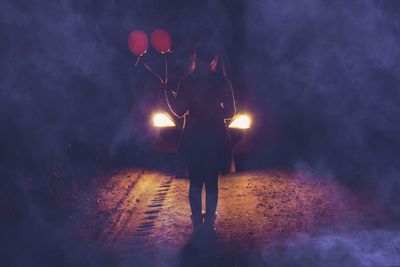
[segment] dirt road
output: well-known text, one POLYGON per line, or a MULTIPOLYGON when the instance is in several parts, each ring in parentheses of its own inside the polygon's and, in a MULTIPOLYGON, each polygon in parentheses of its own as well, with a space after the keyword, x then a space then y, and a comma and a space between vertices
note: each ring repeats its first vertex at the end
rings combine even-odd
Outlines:
POLYGON ((289 244, 299 237, 303 236, 314 237, 326 232, 343 233, 351 233, 361 228, 372 229, 384 220, 384 213, 377 202, 369 196, 355 192, 326 177, 318 177, 310 173, 299 171, 295 172, 271 170, 247 172, 227 175, 220 178, 219 186, 220 192, 218 207, 218 217, 216 223, 217 233, 213 242, 206 246, 209 250, 214 245, 212 254, 208 254, 193 245, 188 196, 188 181, 184 179, 175 179, 170 175, 150 170, 133 169, 121 171, 114 175, 95 180, 93 185, 96 189, 95 196, 82 205, 88 219, 85 232, 89 238, 106 246, 117 255, 123 266, 168 266, 183 265, 201 261, 198 257, 214 257, 216 261, 222 260, 230 265, 245 265, 249 255, 258 255, 268 247, 278 244, 289 244))

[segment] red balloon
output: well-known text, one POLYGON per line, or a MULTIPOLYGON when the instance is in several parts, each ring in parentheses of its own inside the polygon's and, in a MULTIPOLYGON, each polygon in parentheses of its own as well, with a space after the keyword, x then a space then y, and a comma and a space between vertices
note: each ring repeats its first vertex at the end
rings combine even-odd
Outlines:
POLYGON ((129 48, 134 55, 138 56, 142 56, 147 52, 148 46, 148 39, 147 35, 143 31, 137 30, 136 31, 132 31, 129 36, 128 41, 129 48))
POLYGON ((154 48, 154 49, 163 54, 171 51, 171 48, 172 40, 170 35, 166 30, 162 29, 157 29, 153 31, 151 35, 151 43, 154 48))

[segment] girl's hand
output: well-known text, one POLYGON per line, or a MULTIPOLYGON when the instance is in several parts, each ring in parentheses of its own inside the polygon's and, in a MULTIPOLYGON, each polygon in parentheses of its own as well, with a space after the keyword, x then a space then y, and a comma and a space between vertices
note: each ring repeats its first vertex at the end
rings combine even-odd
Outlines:
POLYGON ((161 81, 163 82, 160 82, 160 86, 162 90, 163 91, 167 93, 170 93, 172 90, 165 81, 161 81))

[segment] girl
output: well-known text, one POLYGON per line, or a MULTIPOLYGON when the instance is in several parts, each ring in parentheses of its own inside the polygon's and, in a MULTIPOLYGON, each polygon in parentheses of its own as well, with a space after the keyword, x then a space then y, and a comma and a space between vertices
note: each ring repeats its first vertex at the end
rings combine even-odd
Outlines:
POLYGON ((219 55, 207 47, 203 46, 197 46, 192 56, 191 72, 178 85, 177 92, 165 91, 167 102, 173 114, 179 117, 185 117, 185 122, 178 152, 180 157, 184 160, 188 167, 190 184, 189 189, 189 199, 192 215, 193 228, 195 233, 203 224, 208 228, 214 230, 218 197, 218 178, 221 173, 228 173, 232 156, 231 151, 230 137, 225 120, 233 117, 236 111, 233 91, 230 83, 225 74, 223 63, 219 55), (202 192, 203 184, 205 185, 206 195, 206 203, 204 219, 202 215, 202 192))

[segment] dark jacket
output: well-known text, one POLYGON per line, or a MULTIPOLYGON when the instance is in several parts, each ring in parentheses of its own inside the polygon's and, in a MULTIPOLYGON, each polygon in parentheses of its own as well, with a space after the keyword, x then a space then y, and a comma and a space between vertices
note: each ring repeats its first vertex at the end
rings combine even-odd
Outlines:
POLYGON ((176 96, 170 91, 166 93, 168 104, 172 112, 179 117, 185 117, 185 124, 178 151, 178 155, 187 164, 189 171, 193 170, 198 171, 206 171, 210 170, 225 173, 229 171, 232 156, 230 138, 225 120, 233 117, 236 111, 233 92, 229 81, 221 75, 211 73, 206 76, 200 76, 195 73, 190 75, 181 81, 177 89, 176 96))

